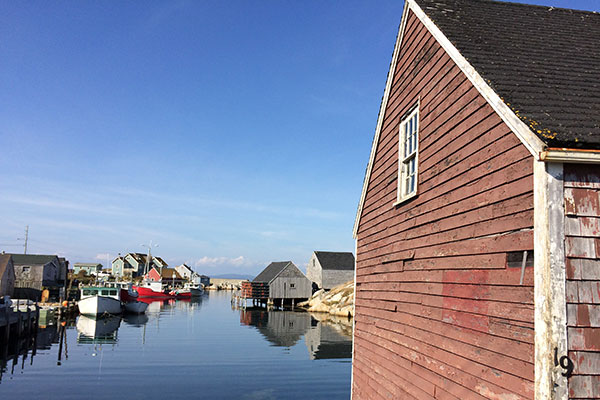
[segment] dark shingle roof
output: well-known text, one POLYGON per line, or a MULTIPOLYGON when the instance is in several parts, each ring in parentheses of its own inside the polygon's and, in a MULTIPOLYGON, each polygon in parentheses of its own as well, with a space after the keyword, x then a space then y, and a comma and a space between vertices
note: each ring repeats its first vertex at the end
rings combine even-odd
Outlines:
POLYGON ((0 254, 0 279, 1 279, 5 272, 7 267, 9 264, 11 259, 11 255, 9 254, 0 254))
POLYGON ((58 262, 58 257, 55 255, 46 255, 24 254, 11 254, 13 261, 13 265, 44 265, 51 262, 55 260, 58 262))
POLYGON ((160 257, 156 257, 152 256, 154 257, 152 258, 157 260, 162 264, 166 266, 169 265, 160 257))
POLYGON ((333 270, 354 270, 355 265, 355 261, 354 256, 351 252, 333 252, 315 251, 315 254, 322 268, 322 269, 333 270))
POLYGON ((273 262, 268 265, 261 273, 254 278, 253 282, 269 282, 275 278, 287 265, 291 263, 291 261, 284 261, 282 262, 273 262))
POLYGON ((520 119, 550 147, 600 148, 600 13, 486 0, 415 0, 436 25, 520 119))
POLYGON ((175 270, 177 269, 164 267, 163 266, 162 270, 158 267, 153 267, 159 274, 160 275, 162 271, 162 273, 161 277, 168 280, 173 279, 173 275, 175 275, 174 279, 178 279, 179 280, 183 279, 181 275, 175 270))

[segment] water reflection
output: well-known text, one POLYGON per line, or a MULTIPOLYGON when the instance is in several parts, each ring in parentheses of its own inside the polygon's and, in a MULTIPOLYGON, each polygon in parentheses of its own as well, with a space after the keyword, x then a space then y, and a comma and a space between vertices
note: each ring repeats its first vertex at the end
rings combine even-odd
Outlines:
POLYGON ((313 323, 312 329, 308 330, 305 336, 305 342, 309 352, 311 359, 334 359, 351 358, 352 350, 352 322, 346 318, 324 314, 318 315, 316 314, 311 316, 313 323), (319 321, 315 324, 314 325, 314 321, 319 321))
POLYGON ((59 344, 59 350, 56 364, 60 366, 62 359, 68 358, 68 350, 66 336, 66 330, 73 327, 75 321, 63 321, 59 323, 53 320, 51 325, 39 325, 36 331, 20 337, 11 338, 7 343, 0 342, 0 384, 4 374, 8 372, 12 375, 18 370, 24 370, 26 365, 32 365, 38 350, 45 351, 50 350, 54 344, 59 344))
POLYGON ((76 327, 78 332, 77 343, 82 344, 114 344, 118 341, 117 333, 121 320, 121 316, 111 316, 103 318, 96 318, 80 315, 77 321, 76 327))
POLYGON ((352 322, 346 318, 340 318, 326 314, 320 315, 304 312, 282 311, 267 311, 263 309, 248 309, 240 311, 240 320, 241 324, 255 327, 273 346, 292 347, 304 336, 304 340, 311 359, 332 359, 351 358, 352 346, 352 322))
POLYGON ((264 309, 244 313, 241 318, 252 328, 240 325, 240 310, 232 311, 229 293, 209 293, 209 295, 191 302, 151 302, 150 312, 145 315, 125 315, 108 319, 77 318, 63 326, 60 322, 40 329, 28 343, 10 349, 2 362, 2 346, 0 342, 0 365, 5 376, 0 383, 0 396, 10 399, 85 399, 121 398, 125 392, 132 398, 158 399, 190 397, 190 393, 200 393, 207 398, 271 398, 295 400, 305 400, 310 387, 310 398, 316 400, 350 398, 350 325, 339 329, 347 334, 336 337, 330 331, 337 332, 336 323, 304 312, 268 312, 264 309), (322 358, 347 357, 342 361, 322 358), (271 347, 271 351, 264 351, 268 345, 285 347, 271 347), (23 347, 30 349, 23 355, 23 347), (139 386, 135 382, 147 382, 139 386))
POLYGON ((123 320, 126 324, 131 325, 137 327, 141 327, 145 325, 149 320, 149 317, 145 314, 126 314, 123 316, 123 320))
POLYGON ((185 310, 190 311, 197 311, 201 307, 204 297, 205 296, 202 296, 189 299, 165 299, 141 298, 138 300, 149 304, 145 314, 158 314, 162 311, 169 309, 185 310))

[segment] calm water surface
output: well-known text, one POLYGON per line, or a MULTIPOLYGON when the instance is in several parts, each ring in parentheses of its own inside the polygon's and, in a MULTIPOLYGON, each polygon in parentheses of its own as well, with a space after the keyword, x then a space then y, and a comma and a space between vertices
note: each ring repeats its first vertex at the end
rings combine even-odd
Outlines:
POLYGON ((0 361, 0 367, 4 366, 0 382, 0 399, 188 399, 192 398, 241 399, 344 399, 350 398, 351 350, 351 327, 346 320, 320 320, 322 316, 299 312, 235 310, 231 308, 229 292, 211 292, 196 302, 151 302, 146 315, 139 316, 115 317, 98 321, 81 316, 63 329, 53 326, 40 330, 35 349, 15 358, 16 349, 9 349, 8 361, 0 361))

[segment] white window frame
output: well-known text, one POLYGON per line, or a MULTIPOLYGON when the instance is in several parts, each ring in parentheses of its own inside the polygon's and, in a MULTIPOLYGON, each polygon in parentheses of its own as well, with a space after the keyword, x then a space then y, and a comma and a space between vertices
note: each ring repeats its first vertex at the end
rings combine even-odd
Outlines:
POLYGON ((405 201, 417 195, 418 187, 418 159, 419 137, 419 106, 418 104, 400 121, 399 134, 399 149, 398 178, 397 201, 395 205, 405 201), (412 188, 409 192, 409 182, 413 183, 412 188), (412 176, 412 182, 409 179, 412 176))

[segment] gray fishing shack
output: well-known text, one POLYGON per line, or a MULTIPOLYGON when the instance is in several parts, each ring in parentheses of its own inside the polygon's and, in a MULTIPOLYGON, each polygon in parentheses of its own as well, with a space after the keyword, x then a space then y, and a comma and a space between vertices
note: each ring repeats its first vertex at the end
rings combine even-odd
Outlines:
POLYGON ((251 297, 263 301, 274 303, 276 301, 282 305, 289 302, 293 305, 296 302, 308 299, 312 293, 312 283, 296 265, 290 261, 284 261, 282 262, 272 262, 258 275, 254 279, 251 283, 252 291, 251 297))

